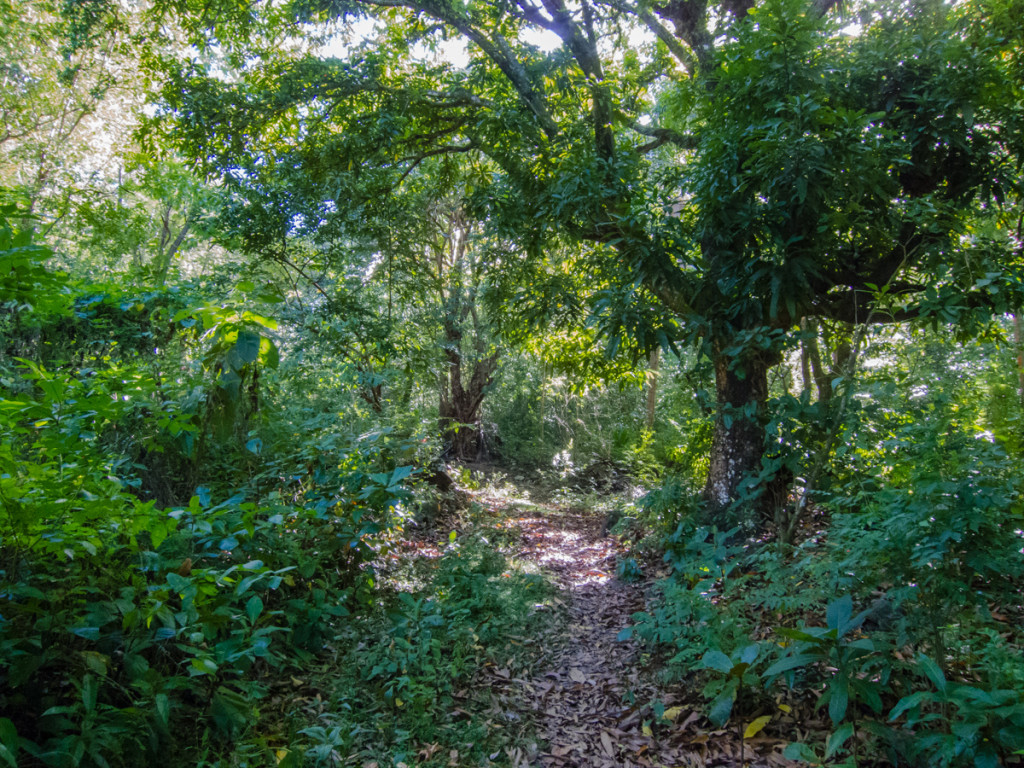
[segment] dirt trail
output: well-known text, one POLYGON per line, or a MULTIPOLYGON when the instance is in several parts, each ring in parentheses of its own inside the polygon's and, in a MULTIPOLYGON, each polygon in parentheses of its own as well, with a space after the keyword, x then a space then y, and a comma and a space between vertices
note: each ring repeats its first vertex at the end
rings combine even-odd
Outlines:
POLYGON ((672 692, 659 689, 647 669, 642 650, 636 643, 618 641, 619 632, 631 623, 632 614, 643 609, 650 582, 626 583, 615 577, 617 557, 622 551, 617 539, 604 535, 602 517, 548 505, 519 506, 505 498, 494 505, 504 506, 509 522, 523 532, 518 557, 532 562, 546 570, 560 589, 560 600, 567 614, 563 635, 545 638, 532 674, 511 678, 507 670, 488 670, 489 684, 506 707, 522 710, 522 717, 533 722, 543 746, 510 749, 507 756, 513 768, 645 768, 695 766, 761 766, 789 764, 769 747, 767 756, 759 757, 748 742, 743 761, 735 734, 709 729, 701 709, 676 700, 672 692), (656 723, 649 704, 658 699, 669 708, 680 707, 673 720, 656 723))

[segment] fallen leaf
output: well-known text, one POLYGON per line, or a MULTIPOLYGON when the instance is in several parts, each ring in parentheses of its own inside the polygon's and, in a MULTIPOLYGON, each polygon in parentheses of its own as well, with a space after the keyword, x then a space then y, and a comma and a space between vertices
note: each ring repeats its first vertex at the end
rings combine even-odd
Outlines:
POLYGON ((615 757, 615 752, 611 736, 606 731, 602 731, 601 736, 601 741, 604 748, 609 757, 615 757))
POLYGON ((766 715, 757 718, 750 723, 745 730, 743 736, 744 739, 750 739, 757 735, 772 719, 770 715, 766 715))
POLYGON ((680 730, 684 730, 687 728, 701 717, 701 713, 697 711, 693 711, 680 726, 680 730))
POLYGON ((580 670, 576 669, 571 669, 569 672, 569 676, 572 681, 582 684, 586 682, 586 677, 580 670))
POLYGON ((671 722, 676 720, 682 711, 683 707, 676 706, 665 710, 662 716, 662 718, 671 722))

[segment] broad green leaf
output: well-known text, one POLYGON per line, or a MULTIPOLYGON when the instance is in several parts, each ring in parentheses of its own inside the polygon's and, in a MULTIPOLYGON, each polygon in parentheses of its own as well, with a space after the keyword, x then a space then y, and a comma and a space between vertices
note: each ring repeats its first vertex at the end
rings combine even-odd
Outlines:
POLYGON ((259 596, 253 596, 246 602, 246 613, 251 623, 255 624, 257 620, 264 608, 263 602, 259 596))
POLYGON ((218 670, 218 666, 212 659, 205 657, 199 657, 191 659, 191 665, 194 675, 215 675, 218 670))
POLYGON ((705 668, 714 669, 721 672, 728 673, 733 669, 733 662, 727 655, 720 651, 716 650, 706 652, 702 658, 702 663, 705 668))
POLYGON ((848 679, 842 676, 840 672, 829 684, 830 697, 829 702, 829 714, 833 724, 838 724, 844 719, 848 707, 849 697, 848 679))
POLYGON ((260 351, 261 336, 254 332, 246 330, 238 331, 238 337, 228 356, 228 363, 236 371, 258 359, 260 351))
POLYGON ((154 697, 154 703, 157 716, 159 721, 162 725, 167 726, 169 722, 170 708, 170 704, 168 696, 161 692, 154 697))
POLYGON ((729 719, 736 696, 738 685, 738 681, 732 679, 726 686, 724 690, 712 701, 708 715, 710 721, 718 727, 723 726, 729 719))
POLYGON ((854 735, 854 724, 849 722, 843 724, 838 728, 828 737, 825 755, 826 760, 835 755, 838 750, 841 749, 848 739, 854 735))
POLYGON ((785 637, 797 640, 804 642, 817 643, 821 640, 824 630, 820 628, 812 628, 800 629, 784 627, 780 627, 776 631, 785 637), (818 634, 814 634, 813 630, 819 630, 818 634))
POLYGON ((91 674, 87 674, 83 676, 81 693, 82 697, 83 706, 86 713, 94 712, 96 708, 98 693, 98 683, 96 678, 91 674))
POLYGON ((12 768, 18 768, 18 754, 19 748, 18 733, 12 721, 7 718, 0 717, 0 758, 12 768))
POLYGON ((890 712, 889 717, 890 721, 894 720, 907 711, 917 707, 922 703, 932 698, 931 692, 922 691, 918 691, 902 698, 890 712))
POLYGON ((740 653, 740 661, 748 665, 752 665, 758 658, 761 649, 760 644, 754 643, 743 648, 740 653))
POLYGON ((795 742, 787 745, 783 752, 783 756, 789 760, 800 761, 815 764, 819 763, 818 757, 810 746, 799 742, 795 742))
POLYGON ((826 623, 829 629, 835 630, 840 634, 844 633, 851 616, 853 607, 851 594, 846 594, 830 603, 826 609, 826 623))
POLYGON ((190 578, 184 577, 175 572, 169 571, 166 578, 169 587, 176 592, 182 592, 189 587, 192 583, 190 578))
POLYGON ((266 337, 262 337, 260 344, 260 348, 259 359, 262 365, 270 369, 278 369, 280 362, 280 353, 277 346, 274 341, 266 337))
POLYGON ((770 666, 762 675, 762 677, 768 677, 812 664, 820 660, 820 656, 816 654, 797 654, 784 657, 770 666))
POLYGON ((940 692, 945 693, 947 685, 946 679, 941 669, 935 661, 923 653, 918 655, 917 661, 925 675, 940 692))

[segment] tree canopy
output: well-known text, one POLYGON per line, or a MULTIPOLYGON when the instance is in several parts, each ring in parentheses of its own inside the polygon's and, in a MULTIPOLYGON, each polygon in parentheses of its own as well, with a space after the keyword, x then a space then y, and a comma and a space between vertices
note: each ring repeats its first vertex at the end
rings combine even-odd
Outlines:
POLYGON ((664 2, 304 2, 278 6, 224 4, 196 13, 182 5, 195 39, 222 52, 215 69, 198 57, 173 73, 166 86, 163 120, 188 156, 227 185, 239 199, 254 246, 280 238, 353 231, 388 207, 429 159, 471 164, 466 203, 496 236, 515 244, 514 260, 524 265, 576 253, 593 276, 592 309, 613 344, 627 336, 643 347, 698 341, 715 363, 718 409, 706 501, 712 509, 726 510, 752 475, 766 488, 763 422, 768 371, 799 338, 805 317, 855 325, 912 320, 953 323, 966 334, 979 332, 994 314, 1017 307, 1021 282, 1018 232, 1021 148, 1019 39, 1009 22, 1012 6, 987 3, 891 2, 854 5, 786 0, 713 4, 683 0, 664 2), (327 55, 314 42, 335 30, 341 55, 327 55), (464 66, 438 54, 456 41, 467 48, 464 66), (272 51, 265 43, 271 39, 292 42, 272 51))

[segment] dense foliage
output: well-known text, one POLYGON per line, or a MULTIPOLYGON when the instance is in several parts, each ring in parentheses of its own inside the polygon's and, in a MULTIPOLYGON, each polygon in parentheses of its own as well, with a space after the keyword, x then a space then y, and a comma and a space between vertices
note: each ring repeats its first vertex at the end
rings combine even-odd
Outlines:
MULTIPOLYGON (((880 2, 644 0, 165 2, 146 4, 0 0, 0 724, 0 764, 19 766, 236 765, 516 765, 530 725, 479 685, 481 671, 530 666, 529 635, 558 622, 554 586, 523 563, 517 537, 482 501, 473 468, 500 465, 522 486, 540 484, 571 513, 599 509, 602 532, 631 547, 616 564, 619 580, 650 582, 646 605, 619 639, 641 645, 654 677, 700 707, 709 730, 785 738, 787 758, 812 765, 991 766, 1019 764, 1024 753, 1023 352, 1021 336, 1024 53, 1018 0, 880 2)), ((648 735, 673 727, 679 708, 630 700, 648 735)))

